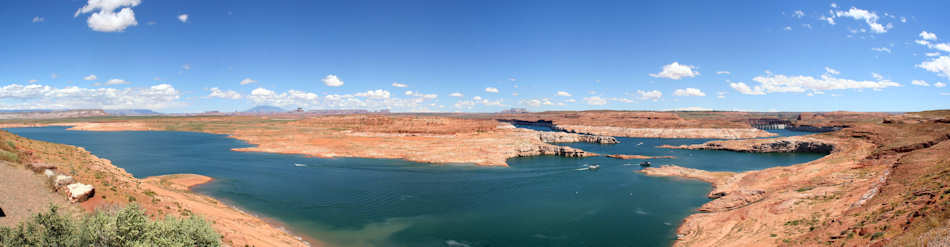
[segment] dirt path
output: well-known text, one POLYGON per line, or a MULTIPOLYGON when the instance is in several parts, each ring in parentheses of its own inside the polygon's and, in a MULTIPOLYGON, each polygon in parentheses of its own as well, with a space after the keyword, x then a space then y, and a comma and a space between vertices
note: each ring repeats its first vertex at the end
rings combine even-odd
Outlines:
POLYGON ((77 210, 74 206, 70 205, 64 196, 50 191, 46 184, 44 175, 36 174, 18 164, 4 162, 0 162, 0 208, 6 216, 0 218, 0 226, 13 226, 36 213, 47 210, 51 204, 68 209, 67 211, 72 212, 77 210))

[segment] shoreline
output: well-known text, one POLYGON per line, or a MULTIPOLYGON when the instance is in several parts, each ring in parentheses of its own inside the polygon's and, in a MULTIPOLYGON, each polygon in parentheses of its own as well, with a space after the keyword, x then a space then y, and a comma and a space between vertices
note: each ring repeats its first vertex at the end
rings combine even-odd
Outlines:
POLYGON ((216 179, 212 177, 196 174, 168 174, 164 175, 160 175, 143 178, 143 180, 148 178, 168 176, 185 175, 195 175, 195 179, 178 179, 176 184, 186 187, 189 192, 204 195, 210 197, 235 210, 241 212, 251 215, 259 219, 273 227, 285 232, 295 238, 307 244, 307 246, 313 246, 317 243, 323 243, 317 239, 317 238, 303 234, 298 234, 286 223, 271 217, 264 216, 251 210, 248 210, 229 200, 222 198, 216 197, 202 193, 193 190, 193 188, 216 181, 216 179))

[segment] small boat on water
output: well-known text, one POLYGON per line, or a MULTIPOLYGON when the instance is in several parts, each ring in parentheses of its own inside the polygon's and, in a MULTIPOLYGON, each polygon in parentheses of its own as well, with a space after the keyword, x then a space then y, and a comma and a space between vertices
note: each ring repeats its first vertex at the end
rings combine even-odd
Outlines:
POLYGON ((645 162, 641 162, 640 165, 642 167, 647 167, 651 166, 651 162, 647 161, 643 161, 645 162))
POLYGON ((595 170, 599 169, 600 166, 596 164, 585 164, 585 166, 581 168, 575 169, 579 171, 590 170, 595 170))

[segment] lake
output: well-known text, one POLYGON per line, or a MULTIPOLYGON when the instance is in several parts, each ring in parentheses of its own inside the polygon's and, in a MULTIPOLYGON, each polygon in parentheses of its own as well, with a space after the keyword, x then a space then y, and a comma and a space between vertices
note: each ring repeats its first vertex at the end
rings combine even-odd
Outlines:
MULTIPOLYGON (((230 151, 234 147, 248 147, 247 143, 221 135, 185 132, 143 131, 106 132, 68 131, 63 127, 41 127, 37 128, 9 128, 10 132, 29 138, 84 147, 93 154, 105 158, 139 178, 176 173, 194 173, 216 178, 213 182, 195 187, 195 191, 215 197, 257 214, 281 221, 295 232, 339 246, 670 246, 675 237, 675 229, 683 219, 708 200, 705 196, 712 188, 708 183, 684 179, 650 177, 637 173, 639 160, 619 160, 602 157, 572 158, 545 156, 508 159, 509 168, 485 167, 462 164, 429 164, 387 159, 339 158, 333 159, 310 158, 298 155, 230 151), (592 163, 601 164, 601 169, 590 171, 577 169, 592 163)), ((742 171, 807 162, 822 157, 818 154, 792 153, 742 153, 722 151, 658 149, 654 146, 702 143, 707 140, 682 139, 618 138, 621 144, 570 143, 566 145, 601 154, 673 155, 678 158, 652 160, 654 165, 671 164, 700 169, 722 171, 742 171)))

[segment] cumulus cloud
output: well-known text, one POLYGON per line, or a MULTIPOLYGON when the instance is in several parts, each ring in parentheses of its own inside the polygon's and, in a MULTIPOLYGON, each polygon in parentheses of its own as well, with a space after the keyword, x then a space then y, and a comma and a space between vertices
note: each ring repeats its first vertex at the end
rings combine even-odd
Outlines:
POLYGON ((177 15, 177 19, 183 23, 186 23, 189 17, 189 15, 187 14, 182 14, 178 16, 177 15))
POLYGON ((496 88, 492 87, 487 87, 486 89, 485 87, 485 92, 493 93, 497 93, 500 91, 496 88))
POLYGON ((119 32, 123 31, 130 26, 134 26, 138 24, 135 18, 132 8, 140 4, 142 0, 88 0, 86 5, 75 12, 74 17, 91 12, 98 11, 92 14, 87 20, 87 24, 92 30, 102 32, 119 32), (123 8, 117 12, 115 10, 119 8, 123 8))
POLYGON ((831 74, 836 75, 840 74, 840 72, 836 70, 829 67, 826 67, 824 68, 827 73, 831 74))
POLYGON ((411 98, 398 98, 389 91, 381 89, 372 90, 350 94, 332 94, 320 96, 315 93, 297 90, 290 90, 280 93, 264 88, 256 88, 248 95, 245 98, 258 105, 272 105, 280 107, 293 108, 299 107, 309 109, 361 109, 374 110, 387 109, 397 111, 411 111, 415 112, 432 111, 426 107, 434 106, 435 94, 423 94, 414 92, 410 93, 411 98))
POLYGON ((91 74, 87 76, 82 79, 89 81, 96 80, 97 78, 97 76, 93 74, 91 74))
POLYGON ((637 90, 638 99, 643 100, 650 100, 655 102, 659 100, 662 96, 662 92, 661 92, 657 90, 645 91, 641 90, 637 90))
POLYGON ((117 79, 113 78, 115 79, 111 79, 105 82, 105 85, 120 85, 132 83, 121 79, 117 79))
POLYGON ((933 84, 934 87, 941 88, 946 86, 946 84, 942 82, 937 82, 933 84))
POLYGON ((911 84, 919 86, 929 87, 931 85, 925 81, 921 80, 912 80, 911 84))
POLYGON ((32 20, 32 23, 37 23, 44 22, 45 20, 45 18, 39 16, 35 16, 32 20))
POLYGON ((797 18, 801 18, 805 16, 805 13, 801 10, 796 10, 795 12, 794 10, 793 16, 797 18))
POLYGON ((717 71, 716 74, 723 75, 728 75, 732 73, 728 71, 727 71, 717 71))
POLYGON ((241 86, 242 85, 245 85, 250 84, 258 82, 257 81, 253 79, 248 77, 249 78, 245 78, 239 82, 241 86))
POLYGON ((922 32, 918 35, 924 40, 936 40, 938 39, 936 35, 937 34, 926 32, 928 31, 920 31, 922 32))
POLYGON ((658 78, 666 78, 676 80, 686 77, 694 77, 701 74, 697 71, 692 70, 696 67, 689 65, 682 65, 677 62, 673 62, 673 63, 663 66, 662 71, 656 74, 649 74, 650 76, 658 78))
POLYGON ((456 92, 449 94, 449 96, 456 97, 461 97, 465 96, 461 93, 459 92, 456 92))
POLYGON ((344 83, 343 81, 339 79, 336 75, 330 74, 325 77, 322 80, 326 86, 334 87, 338 87, 343 85, 344 83))
POLYGON ((925 61, 915 66, 926 70, 932 72, 936 73, 941 76, 948 78, 950 78, 950 57, 946 56, 940 56, 929 61, 925 61))
POLYGON ((687 88, 683 89, 677 89, 675 90, 673 95, 676 96, 705 96, 705 92, 704 94, 701 90, 694 88, 687 88))
POLYGON ((210 93, 207 97, 212 98, 232 99, 234 100, 241 99, 243 95, 232 90, 227 90, 225 91, 215 87, 209 89, 210 93))
POLYGON ((383 99, 390 98, 391 94, 390 92, 385 90, 379 89, 375 90, 370 90, 365 92, 357 93, 354 95, 361 97, 367 97, 375 99, 383 99))
POLYGON ((437 94, 425 94, 418 91, 415 91, 409 90, 405 92, 405 95, 409 96, 426 98, 427 99, 433 99, 437 98, 437 94))
POLYGON ((752 79, 760 85, 750 86, 742 82, 730 83, 730 87, 743 94, 754 95, 763 95, 769 93, 791 93, 818 92, 830 90, 859 89, 865 89, 880 90, 889 87, 897 87, 901 84, 889 80, 867 81, 861 81, 834 77, 835 73, 829 71, 817 78, 810 76, 788 76, 779 74, 775 75, 769 73, 765 76, 758 76, 752 79))
POLYGON ((190 64, 183 64, 181 67, 182 69, 187 71, 191 69, 191 68, 190 64))
POLYGON ((518 104, 534 107, 538 107, 544 105, 563 105, 563 103, 556 103, 552 102, 549 98, 544 98, 540 99, 535 99, 521 100, 518 104))
POLYGON ((408 85, 396 82, 394 82, 391 84, 393 87, 404 88, 408 87, 408 85))
POLYGON ((567 92, 563 91, 557 91, 556 95, 559 96, 567 97, 571 97, 571 94, 567 92))
POLYGON ((853 7, 846 11, 835 11, 836 17, 849 17, 858 20, 865 21, 871 31, 877 33, 884 33, 893 26, 891 24, 885 25, 878 23, 879 16, 876 13, 866 10, 855 8, 857 7, 853 7))
POLYGON ((602 98, 598 96, 592 96, 590 97, 585 97, 584 99, 587 105, 605 105, 607 102, 607 100, 602 98))
POLYGON ((169 84, 160 84, 145 88, 127 88, 123 89, 109 88, 89 88, 71 87, 57 88, 46 85, 31 84, 27 85, 11 84, 0 88, 0 108, 9 109, 126 109, 134 108, 159 109, 184 105, 179 101, 181 93, 169 84))
POLYGON ((940 56, 942 54, 939 52, 928 52, 930 53, 925 53, 925 56, 930 57, 940 56))

